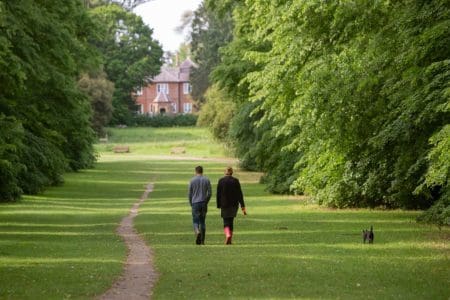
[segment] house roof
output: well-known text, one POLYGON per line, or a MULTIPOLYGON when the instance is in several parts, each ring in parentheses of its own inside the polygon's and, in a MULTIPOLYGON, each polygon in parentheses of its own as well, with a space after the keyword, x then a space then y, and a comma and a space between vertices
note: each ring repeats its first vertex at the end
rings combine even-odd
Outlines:
POLYGON ((197 67, 197 65, 188 58, 177 67, 169 67, 165 66, 161 67, 161 72, 150 81, 155 83, 168 82, 189 82, 190 74, 190 69, 193 67, 197 67))
POLYGON ((196 68, 199 66, 193 62, 193 61, 189 59, 191 58, 187 58, 187 59, 183 61, 180 65, 180 68, 189 68, 193 67, 196 68))

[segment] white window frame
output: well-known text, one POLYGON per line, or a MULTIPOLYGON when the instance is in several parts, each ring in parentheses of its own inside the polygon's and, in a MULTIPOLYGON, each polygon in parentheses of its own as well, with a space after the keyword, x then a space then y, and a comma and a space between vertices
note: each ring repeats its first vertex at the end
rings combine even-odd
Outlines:
POLYGON ((192 87, 190 83, 183 83, 183 93, 186 94, 190 94, 192 90, 192 87))
POLYGON ((184 103, 183 105, 183 109, 184 113, 191 113, 192 111, 192 103, 184 103))
POLYGON ((138 96, 142 96, 143 94, 143 89, 141 86, 138 90, 137 88, 136 95, 138 96))
POLYGON ((176 103, 172 103, 172 108, 174 113, 177 113, 177 104, 176 103))
POLYGON ((143 113, 144 115, 144 105, 143 104, 139 104, 139 107, 138 114, 142 115, 143 113))
POLYGON ((157 83, 157 91, 158 93, 162 93, 169 94, 169 88, 168 83, 157 83))

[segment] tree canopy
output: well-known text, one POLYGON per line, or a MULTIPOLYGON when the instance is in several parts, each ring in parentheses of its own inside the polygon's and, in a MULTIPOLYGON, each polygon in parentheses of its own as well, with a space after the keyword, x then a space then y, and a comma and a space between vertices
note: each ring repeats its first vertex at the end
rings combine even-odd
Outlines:
MULTIPOLYGON (((93 144, 95 137, 93 129, 102 136, 103 128, 109 120, 113 109, 116 122, 124 122, 134 109, 132 93, 142 86, 147 78, 157 73, 161 64, 162 49, 152 37, 152 30, 143 23, 141 18, 120 6, 109 1, 95 0, 86 1, 69 0, 62 4, 54 0, 45 1, 28 0, 24 1, 0 1, 0 177, 0 201, 17 200, 22 193, 38 193, 47 186, 62 183, 64 171, 74 171, 92 166, 95 159, 93 144)), ((123 5, 136 5, 145 1, 121 1, 123 5)))
POLYGON ((34 193, 41 191, 44 187, 62 182, 62 174, 67 170, 78 170, 92 165, 94 158, 92 144, 94 136, 90 124, 91 111, 88 99, 77 87, 77 75, 99 64, 99 57, 95 49, 89 45, 88 40, 95 28, 81 2, 77 0, 66 1, 64 6, 54 0, 42 1, 27 1, 0 1, 0 129, 0 201, 18 199, 23 192, 34 193))
POLYGON ((201 4, 197 10, 193 13, 191 24, 191 50, 193 57, 198 67, 192 70, 191 78, 191 82, 193 86, 192 95, 199 105, 204 102, 204 95, 207 89, 211 84, 209 76, 212 71, 220 62, 220 57, 218 49, 230 41, 232 36, 232 32, 231 13, 221 15, 204 4, 201 4))
POLYGON ((102 54, 105 71, 109 80, 113 82, 115 86, 112 103, 113 103, 113 123, 128 123, 131 116, 136 110, 136 105, 132 92, 136 91, 146 84, 148 79, 159 73, 162 62, 162 56, 163 52, 160 45, 152 36, 152 29, 145 25, 140 17, 128 11, 117 5, 103 5, 90 10, 90 14, 97 24, 101 31, 94 40, 96 46, 102 54))
POLYGON ((221 63, 214 69, 212 76, 219 87, 229 94, 225 99, 230 99, 239 106, 232 120, 229 135, 244 166, 264 171, 270 188, 278 192, 307 193, 320 203, 336 207, 382 206, 387 207, 425 208, 439 201, 448 201, 449 148, 450 18, 450 2, 445 0, 423 1, 276 1, 257 0, 253 1, 226 1, 219 4, 208 0, 209 6, 219 12, 233 8, 233 40, 221 49, 221 63))

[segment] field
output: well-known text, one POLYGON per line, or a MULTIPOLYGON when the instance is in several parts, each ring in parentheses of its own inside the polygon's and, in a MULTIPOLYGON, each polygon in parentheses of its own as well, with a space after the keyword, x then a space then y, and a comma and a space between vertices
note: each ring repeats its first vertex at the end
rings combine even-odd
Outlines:
POLYGON ((25 197, 18 203, 0 205, 0 299, 89 299, 104 292, 120 273, 126 253, 122 240, 115 235, 117 224, 143 192, 145 183, 154 182, 154 190, 141 208, 135 226, 154 250, 160 279, 154 291, 154 299, 404 299, 449 299, 450 293, 449 228, 443 229, 417 224, 415 218, 419 212, 411 211, 353 210, 331 210, 307 203, 306 198, 268 194, 259 182, 260 174, 237 170, 236 176, 241 180, 249 216, 239 215, 235 222, 235 237, 231 246, 225 246, 220 217, 213 198, 210 203, 207 221, 207 237, 205 246, 195 246, 189 207, 186 196, 188 183, 197 164, 202 164, 214 188, 226 165, 236 163, 226 157, 228 152, 211 140, 205 129, 198 128, 140 129, 111 129, 108 143, 96 145, 100 155, 96 169, 66 175, 64 186, 51 188, 41 195, 25 197), (362 244, 361 230, 374 225, 375 241, 373 245, 362 244), (116 154, 111 151, 116 144, 129 145, 132 153, 116 154), (185 147, 186 153, 171 156, 170 152, 173 147, 185 147))

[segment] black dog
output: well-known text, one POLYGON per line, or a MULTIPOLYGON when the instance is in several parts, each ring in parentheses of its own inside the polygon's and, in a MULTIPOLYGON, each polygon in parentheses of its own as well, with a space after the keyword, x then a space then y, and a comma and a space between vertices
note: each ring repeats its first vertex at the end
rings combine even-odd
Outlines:
POLYGON ((366 243, 367 240, 369 244, 372 244, 374 241, 374 237, 373 226, 371 226, 370 231, 368 230, 363 230, 363 243, 366 243))

